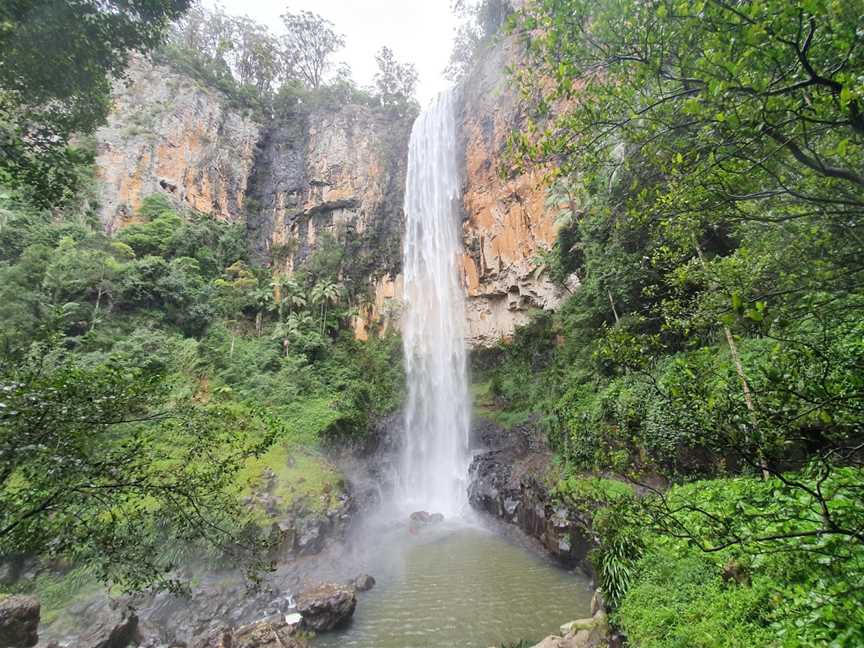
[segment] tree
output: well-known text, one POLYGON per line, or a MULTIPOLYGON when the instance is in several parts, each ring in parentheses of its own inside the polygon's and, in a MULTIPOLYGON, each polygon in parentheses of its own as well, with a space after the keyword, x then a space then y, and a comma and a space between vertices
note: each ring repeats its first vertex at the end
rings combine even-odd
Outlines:
POLYGON ((520 29, 529 50, 532 71, 523 73, 525 96, 538 97, 536 117, 543 120, 552 112, 538 140, 515 142, 533 160, 558 160, 561 175, 597 168, 593 176, 625 173, 651 159, 664 180, 642 196, 631 196, 630 207, 675 214, 678 223, 702 223, 706 214, 779 223, 792 219, 861 220, 864 179, 858 171, 864 161, 864 90, 856 80, 864 67, 864 45, 855 32, 864 14, 856 3, 836 3, 826 0, 804 3, 772 1, 746 5, 719 0, 684 3, 670 1, 597 3, 584 0, 546 0, 525 11, 520 29), (555 82, 543 87, 536 81, 535 64, 555 82), (567 109, 553 110, 572 100, 567 109))
POLYGON ((235 476, 247 459, 268 448, 279 428, 270 420, 242 409, 168 401, 164 378, 115 363, 87 366, 42 348, 25 363, 0 366, 0 555, 32 554, 47 559, 67 559, 94 569, 102 580, 133 592, 150 586, 178 588, 169 546, 193 553, 205 546, 231 554, 233 559, 254 560, 254 554, 243 555, 236 547, 254 548, 254 543, 240 533, 244 512, 236 495, 235 476))
POLYGON ((341 293, 341 289, 339 285, 331 281, 324 279, 317 283, 313 288, 310 295, 311 304, 318 305, 320 309, 321 325, 321 335, 325 333, 327 309, 328 305, 338 303, 341 293))
POLYGON ((454 0, 451 4, 451 9, 460 21, 457 27, 449 62, 445 70, 445 76, 454 81, 462 80, 471 70, 481 49, 489 43, 512 12, 510 0, 481 0, 474 2, 467 0, 454 0))
POLYGON ((266 27, 247 17, 236 17, 228 15, 220 8, 209 10, 196 6, 191 9, 182 20, 175 25, 169 40, 168 61, 177 63, 176 58, 187 58, 194 62, 199 71, 204 71, 218 79, 235 81, 240 87, 252 88, 263 97, 275 90, 283 75, 283 61, 278 40, 266 27))
POLYGON ((119 0, 68 2, 61 0, 13 0, 0 5, 0 130, 2 134, 2 154, 0 158, 0 181, 17 187, 30 186, 35 188, 35 196, 41 204, 53 204, 69 195, 62 189, 75 184, 75 167, 81 156, 66 149, 72 133, 89 133, 105 120, 108 110, 112 78, 121 77, 132 51, 146 51, 159 44, 168 22, 177 18, 188 8, 191 0, 119 0))
POLYGON ((374 79, 378 101, 383 107, 401 111, 411 107, 416 108, 415 94, 418 75, 415 66, 409 63, 403 64, 397 61, 393 52, 388 47, 382 47, 377 53, 375 58, 378 66, 374 79))
POLYGON ((312 89, 318 89, 324 80, 325 75, 331 64, 331 56, 344 46, 344 37, 336 33, 331 22, 318 15, 308 11, 303 11, 295 14, 289 12, 281 16, 287 32, 283 37, 283 53, 287 73, 295 75, 312 89))
POLYGON ((223 316, 232 323, 231 330, 231 342, 229 357, 233 355, 239 324, 242 319, 243 309, 250 305, 252 301, 253 292, 258 286, 258 281, 243 261, 238 261, 227 268, 223 277, 214 281, 214 286, 217 291, 217 304, 223 316))
POLYGON ((663 521, 663 534, 687 538, 710 552, 732 546, 751 555, 791 543, 805 552, 842 556, 842 543, 862 541, 862 508, 851 503, 860 486, 861 420, 864 386, 861 380, 862 238, 864 231, 864 123, 862 119, 864 48, 859 32, 864 7, 837 2, 726 2, 540 0, 522 11, 516 27, 526 46, 527 63, 517 72, 531 119, 511 143, 510 173, 540 164, 569 191, 570 200, 553 202, 569 214, 567 249, 584 282, 558 326, 575 338, 569 325, 601 311, 600 332, 585 338, 596 369, 570 388, 555 407, 563 431, 555 443, 581 467, 633 471, 659 470, 673 480, 704 474, 760 473, 724 512, 706 515, 694 493, 670 506, 659 492, 654 517, 663 521), (606 456, 600 457, 590 449, 606 445, 606 456), (767 510, 764 501, 788 502, 767 510))

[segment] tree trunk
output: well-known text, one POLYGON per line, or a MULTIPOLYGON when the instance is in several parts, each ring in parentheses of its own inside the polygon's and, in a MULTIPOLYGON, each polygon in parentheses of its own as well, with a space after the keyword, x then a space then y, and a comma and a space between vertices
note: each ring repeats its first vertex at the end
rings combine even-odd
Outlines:
POLYGON ((96 303, 92 312, 90 329, 91 333, 95 328, 96 323, 98 314, 100 309, 101 301, 103 294, 103 288, 100 281, 100 285, 97 294, 97 299, 96 303))
MULTIPOLYGON (((741 385, 746 408, 747 408, 753 430, 758 440, 761 441, 761 436, 752 395, 737 346, 730 328, 724 324, 723 327, 724 333, 741 385)), ((767 479, 770 475, 764 455, 761 446, 757 450, 757 457, 758 463, 761 469, 763 479, 767 479)), ((702 254, 701 248, 697 243, 695 247, 700 261, 704 269, 707 265, 702 254)))
POLYGON ((611 292, 607 290, 607 293, 610 303, 615 320, 616 324, 620 323, 619 316, 617 312, 613 298, 611 292))

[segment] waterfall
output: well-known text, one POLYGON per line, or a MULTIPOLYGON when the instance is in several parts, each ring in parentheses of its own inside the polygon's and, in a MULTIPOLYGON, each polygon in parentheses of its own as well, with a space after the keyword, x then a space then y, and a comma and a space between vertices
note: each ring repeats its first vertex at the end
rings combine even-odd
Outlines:
POLYGON ((464 299, 457 263, 461 248, 458 204, 460 192, 456 150, 455 91, 447 91, 438 96, 414 123, 410 140, 405 199, 406 228, 403 253, 404 292, 403 331, 403 349, 408 391, 404 420, 405 434, 400 471, 400 485, 403 504, 413 510, 422 509, 451 515, 459 513, 465 507, 470 415, 464 335, 464 299))

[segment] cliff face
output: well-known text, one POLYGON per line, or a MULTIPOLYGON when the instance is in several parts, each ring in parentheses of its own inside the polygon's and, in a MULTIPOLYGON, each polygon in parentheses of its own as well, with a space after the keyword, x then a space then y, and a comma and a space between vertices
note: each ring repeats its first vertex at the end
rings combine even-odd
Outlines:
POLYGON ((253 253, 261 262, 272 262, 279 270, 294 271, 306 261, 326 231, 342 242, 351 258, 348 280, 376 279, 381 274, 398 274, 401 252, 402 200, 410 123, 406 120, 391 121, 383 114, 363 106, 347 105, 333 109, 288 115, 264 130, 249 185, 248 225, 253 253))
MULTIPOLYGON (((344 248, 347 264, 343 281, 356 293, 369 294, 359 305, 352 327, 358 339, 396 325, 400 309, 402 210, 411 122, 358 104, 302 108, 265 120, 234 104, 223 94, 167 67, 136 59, 129 71, 129 81, 118 86, 109 123, 97 132, 100 217, 109 232, 131 222, 143 197, 160 192, 176 203, 217 218, 246 223, 251 259, 281 272, 296 272, 331 235, 344 248)), ((536 258, 556 242, 555 215, 544 208, 545 186, 541 171, 502 178, 499 172, 508 135, 523 122, 518 98, 509 85, 504 67, 518 58, 516 44, 507 39, 486 51, 462 87, 458 120, 463 170, 463 255, 459 262, 467 295, 468 342, 472 346, 487 346, 511 335, 533 308, 556 308, 566 292, 545 275, 536 258)))
POLYGON ((304 265, 329 232, 345 250, 347 270, 342 280, 357 292, 369 292, 353 324, 358 337, 365 337, 371 330, 381 328, 397 308, 389 306, 398 296, 396 289, 401 261, 402 203, 411 120, 355 104, 298 109, 271 119, 253 118, 250 111, 233 105, 225 95, 169 68, 136 58, 129 71, 128 81, 117 86, 108 124, 97 132, 97 178, 99 183, 100 216, 107 231, 113 231, 135 220, 135 211, 145 197, 159 192, 177 204, 217 218, 246 223, 252 260, 290 274, 304 265))
POLYGON ((97 175, 100 203, 100 217, 107 230, 115 230, 134 219, 134 213, 143 198, 156 193, 164 193, 176 202, 221 219, 236 221, 243 219, 247 182, 252 166, 261 125, 244 112, 231 108, 223 95, 163 66, 155 66, 138 57, 129 68, 127 81, 118 84, 114 96, 114 105, 107 124, 97 131, 97 175))
POLYGON ((526 323, 531 308, 552 309, 558 306, 567 291, 551 281, 537 261, 538 254, 553 247, 557 234, 554 212, 545 208, 546 187, 541 170, 502 178, 499 172, 508 136, 522 125, 519 99, 509 83, 504 69, 518 57, 517 45, 509 38, 500 43, 486 51, 464 84, 461 112, 458 116, 461 127, 460 149, 464 151, 463 235, 465 250, 461 265, 467 294, 467 315, 469 343, 475 346, 487 346, 511 335, 517 326, 526 323))

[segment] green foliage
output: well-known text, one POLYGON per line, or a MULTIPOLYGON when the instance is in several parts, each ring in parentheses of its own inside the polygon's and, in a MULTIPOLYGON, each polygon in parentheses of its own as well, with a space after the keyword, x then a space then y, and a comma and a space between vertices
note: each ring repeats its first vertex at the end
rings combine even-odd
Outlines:
POLYGON ((402 64, 397 61, 393 52, 388 47, 382 47, 375 56, 378 67, 375 77, 376 94, 381 106, 389 110, 394 114, 400 117, 416 114, 419 108, 414 97, 418 78, 418 74, 413 64, 402 64))
POLYGON ((209 543, 220 548, 238 540, 244 513, 231 491, 236 474, 248 457, 257 455, 271 445, 278 429, 273 421, 242 408, 166 402, 166 385, 160 375, 149 375, 115 362, 85 367, 72 358, 37 357, 20 366, 4 368, 0 384, 0 480, 0 555, 33 554, 92 566, 100 579, 134 591, 151 585, 175 587, 171 574, 173 566, 157 548, 166 543, 209 543))
POLYGON ((454 13, 459 20, 448 64, 444 72, 446 77, 453 81, 460 81, 468 75, 476 63, 481 52, 489 45, 512 11, 511 4, 506 0, 452 0, 451 5, 454 13))
POLYGON ((10 242, 0 261, 3 385, 0 413, 0 509, 0 554, 30 553, 45 559, 63 558, 124 589, 178 586, 173 567, 190 559, 232 552, 231 562, 254 564, 264 536, 252 530, 270 526, 263 509, 241 505, 241 500, 260 487, 265 468, 277 476, 280 506, 322 510, 331 506, 342 485, 338 473, 318 453, 319 446, 364 434, 373 416, 396 409, 402 396, 398 338, 358 343, 345 333, 349 311, 338 278, 344 253, 335 242, 311 260, 308 273, 273 278, 268 270, 247 265, 242 227, 175 210, 168 201, 155 197, 144 200, 136 224, 108 237, 91 218, 57 218, 14 200, 1 201, 0 239, 10 242))
POLYGON ((83 184, 79 169, 89 161, 89 152, 68 146, 74 133, 92 133, 107 117, 112 79, 122 76, 132 51, 146 52, 160 43, 167 22, 180 16, 189 6, 188 0, 83 2, 70 3, 57 0, 16 0, 0 6, 0 139, 3 143, 0 153, 0 184, 22 192, 34 203, 46 207, 61 204, 75 196, 83 184))
MULTIPOLYGON (((862 640, 861 592, 858 586, 864 566, 862 542, 837 533, 807 535, 806 530, 820 527, 817 501, 798 485, 815 488, 817 477, 806 473, 798 475, 787 474, 770 480, 733 479, 699 482, 670 490, 659 510, 657 498, 649 498, 644 509, 647 513, 644 556, 637 565, 637 574, 615 617, 633 642, 641 646, 857 646, 862 640)), ((838 515, 838 529, 860 523, 863 512, 856 492, 863 480, 859 469, 845 469, 820 483, 838 515)))

